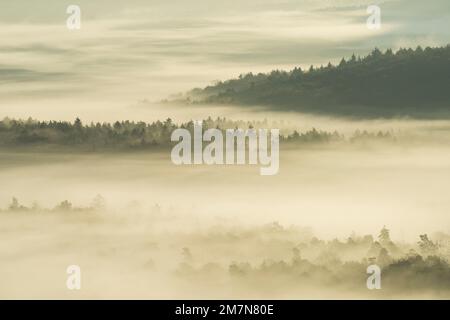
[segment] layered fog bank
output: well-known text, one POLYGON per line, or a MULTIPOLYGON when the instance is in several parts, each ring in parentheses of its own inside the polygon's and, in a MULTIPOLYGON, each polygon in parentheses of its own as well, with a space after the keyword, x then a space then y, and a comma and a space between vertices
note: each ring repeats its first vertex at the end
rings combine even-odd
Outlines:
POLYGON ((160 299, 263 298, 279 299, 320 298, 427 298, 448 299, 450 295, 450 233, 418 234, 413 241, 393 240, 399 236, 384 226, 374 234, 352 233, 343 238, 320 239, 311 229, 294 225, 284 225, 277 222, 245 224, 226 217, 200 219, 193 211, 177 210, 160 206, 144 207, 134 204, 121 208, 110 208, 101 197, 96 197, 91 205, 77 208, 66 201, 53 208, 27 207, 15 201, 0 214, 1 225, 0 246, 2 253, 0 298, 67 298, 71 299, 90 298, 160 299), (382 290, 371 290, 366 288, 367 266, 375 263, 382 268, 382 290), (66 267, 77 264, 81 269, 81 290, 71 291, 66 288, 66 267))
POLYGON ((102 155, 52 154, 1 154, 2 161, 1 178, 2 189, 0 200, 6 207, 13 195, 30 207, 34 201, 45 206, 51 206, 60 201, 69 200, 75 204, 84 205, 96 194, 102 194, 109 203, 120 206, 133 201, 147 205, 155 204, 193 210, 200 220, 207 216, 235 217, 247 223, 277 221, 314 227, 321 236, 343 236, 353 231, 374 232, 384 224, 388 224, 397 231, 397 236, 409 239, 425 229, 430 231, 449 230, 448 214, 450 206, 448 197, 450 153, 437 148, 413 149, 406 148, 357 150, 316 147, 315 149, 281 150, 279 174, 270 177, 260 176, 258 166, 174 166, 167 153, 102 155))
MULTIPOLYGON (((269 177, 259 176, 260 165, 174 165, 170 158, 170 131, 176 125, 166 121, 147 126, 122 122, 107 126, 92 125, 84 127, 55 122, 39 129, 42 124, 11 125, 0 132, 2 142, 9 141, 0 148, 0 203, 6 205, 14 196, 29 206, 35 201, 43 206, 53 206, 57 201, 70 200, 75 204, 86 205, 95 194, 100 194, 113 206, 121 206, 134 200, 144 205, 160 204, 194 212, 200 217, 209 216, 236 217, 248 223, 277 221, 313 227, 320 236, 345 236, 352 231, 373 233, 386 223, 395 230, 399 238, 410 239, 425 231, 448 231, 450 202, 448 198, 450 168, 450 124, 444 121, 412 121, 402 120, 357 122, 340 120, 317 122, 315 128, 293 118, 284 122, 273 122, 268 126, 281 126, 284 137, 281 141, 279 174, 269 177), (103 132, 113 140, 106 140, 108 148, 102 148, 103 132), (24 140, 22 136, 40 138, 35 141, 24 140), (13 145, 16 131, 18 143, 13 145), (133 138, 139 143, 135 147, 133 138)), ((240 128, 249 125, 242 121, 240 128)), ((211 122, 210 127, 216 127, 216 122, 211 122)), ((232 127, 240 122, 229 122, 232 127)))
MULTIPOLYGON (((268 122, 268 127, 280 126, 284 135, 280 147, 280 170, 276 176, 260 176, 259 165, 187 165, 175 166, 170 160, 170 145, 163 148, 151 144, 135 148, 123 144, 130 136, 123 133, 134 125, 123 121, 111 127, 113 140, 122 142, 110 148, 79 148, 92 140, 74 139, 102 131, 94 126, 52 124, 41 127, 32 121, 28 125, 14 124, 3 128, 0 152, 0 272, 3 276, 0 287, 0 296, 4 298, 431 298, 449 298, 450 279, 449 254, 450 168, 449 123, 442 121, 383 120, 372 121, 324 120, 319 122, 307 117, 300 119, 293 117, 286 121, 268 122), (366 286, 366 267, 374 262, 382 268, 382 290, 369 291, 366 286), (82 269, 82 291, 69 291, 66 287, 66 267, 78 264, 82 269), (46 135, 54 140, 22 141, 19 146, 4 143, 14 141, 16 132, 33 137, 46 135), (54 126, 63 126, 68 133, 74 126, 78 136, 55 136, 54 126)), ((166 120, 154 126, 145 126, 143 137, 165 131, 166 120)))
POLYGON ((379 3, 382 25, 370 29, 372 0, 324 0, 172 1, 152 0, 106 1, 77 0, 80 16, 72 15, 65 1, 44 0, 38 1, 15 0, 1 3, 0 88, 0 299, 75 299, 92 298, 159 299, 266 298, 270 299, 329 298, 450 298, 450 103, 449 79, 450 69, 450 20, 448 0, 436 0, 426 8, 420 0, 387 0, 379 3), (279 170, 273 176, 260 176, 261 165, 175 165, 171 159, 171 135, 177 128, 193 133, 195 120, 202 120, 202 129, 280 129, 279 170), (369 290, 366 285, 368 265, 381 267, 381 290, 369 290), (81 267, 81 291, 67 289, 67 266, 81 267), (82 29, 69 27, 77 19, 82 29))

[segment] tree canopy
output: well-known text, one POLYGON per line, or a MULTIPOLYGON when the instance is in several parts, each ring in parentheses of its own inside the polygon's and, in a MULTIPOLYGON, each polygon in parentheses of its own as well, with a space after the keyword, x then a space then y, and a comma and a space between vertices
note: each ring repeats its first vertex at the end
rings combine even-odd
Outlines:
POLYGON ((275 70, 269 73, 247 74, 201 89, 193 89, 183 98, 184 102, 198 104, 208 103, 215 104, 228 104, 265 106, 273 110, 293 110, 311 113, 363 117, 384 117, 405 116, 430 118, 448 116, 450 115, 450 46, 434 48, 401 49, 394 53, 391 49, 382 52, 377 48, 364 58, 353 55, 347 60, 343 58, 338 65, 329 64, 325 67, 310 67, 307 72, 298 67, 290 71, 275 70))

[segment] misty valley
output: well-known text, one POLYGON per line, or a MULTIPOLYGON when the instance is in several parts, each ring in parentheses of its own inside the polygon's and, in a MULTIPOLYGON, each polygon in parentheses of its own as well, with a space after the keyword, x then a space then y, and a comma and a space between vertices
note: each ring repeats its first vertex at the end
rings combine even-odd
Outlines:
MULTIPOLYGON (((374 3, 370 0, 271 0, 225 1, 203 0, 181 1, 154 0, 106 1, 78 0, 73 4, 51 0, 3 0, 0 8, 0 300, 71 300, 144 299, 157 300, 133 305, 116 302, 98 309, 103 318, 105 310, 130 318, 141 309, 154 319, 267 316, 278 319, 290 319, 289 307, 300 318, 309 304, 314 312, 331 310, 335 317, 340 307, 346 317, 361 314, 344 301, 322 309, 316 302, 283 300, 341 300, 450 299, 450 13, 448 0, 385 0, 374 3), (231 302, 257 299, 266 301, 231 302)), ((415 302, 401 306, 401 316, 421 310, 426 318, 432 311, 415 302)), ((10 305, 15 314, 30 310, 35 318, 40 312, 38 306, 19 308, 15 301, 10 305)), ((364 307, 386 313, 381 300, 364 307)), ((73 301, 65 309, 89 315, 73 301)))
MULTIPOLYGON (((448 298, 450 239, 448 220, 450 201, 447 196, 450 178, 449 123, 445 121, 427 122, 410 120, 358 121, 305 118, 276 124, 280 129, 280 171, 273 176, 261 176, 253 165, 225 166, 216 165, 178 166, 172 162, 170 154, 175 142, 169 140, 174 128, 185 128, 193 134, 194 122, 177 123, 169 119, 146 124, 129 121, 84 125, 81 120, 66 122, 8 119, 0 120, 0 184, 0 248, 2 255, 1 273, 5 274, 0 291, 1 297, 130 298, 226 298, 268 298, 276 296, 282 298, 448 298), (65 286, 67 265, 76 265, 81 267, 81 290, 69 291, 65 286), (367 290, 368 265, 381 266, 381 290, 367 290)), ((220 118, 203 120, 203 128, 271 128, 273 124, 257 120, 233 120, 220 118)))

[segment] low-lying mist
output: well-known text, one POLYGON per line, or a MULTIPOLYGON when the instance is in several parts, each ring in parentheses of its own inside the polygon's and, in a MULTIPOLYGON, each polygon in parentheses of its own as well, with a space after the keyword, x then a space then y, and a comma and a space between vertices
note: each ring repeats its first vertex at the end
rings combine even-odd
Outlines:
POLYGON ((199 298, 283 298, 287 299, 310 298, 431 298, 448 299, 450 274, 450 235, 443 233, 424 234, 411 242, 392 240, 388 229, 383 228, 373 235, 353 232, 344 238, 324 239, 317 237, 310 228, 281 224, 277 222, 245 224, 227 218, 210 217, 202 220, 192 211, 176 210, 159 206, 145 207, 135 204, 109 209, 98 196, 91 206, 75 207, 66 201, 51 209, 28 208, 16 203, 0 214, 1 224, 0 246, 2 253, 0 298, 67 298, 71 299, 90 298, 160 299, 199 298), (375 263, 382 268, 382 289, 371 291, 366 288, 367 266, 375 263), (69 265, 81 266, 82 290, 72 292, 66 288, 66 270, 69 265))
MULTIPOLYGON (((395 140, 347 140, 327 143, 287 144, 280 149, 280 170, 276 176, 259 176, 259 166, 244 165, 212 166, 175 166, 170 159, 170 151, 96 152, 25 150, 1 149, 0 154, 0 221, 1 273, 0 298, 332 298, 449 298, 450 280, 449 254, 450 168, 449 127, 445 122, 380 122, 378 126, 368 127, 364 122, 348 124, 348 132, 356 128, 373 132, 390 128, 395 140), (382 290, 369 291, 366 287, 366 267, 374 262, 382 266, 382 290), (73 264, 82 267, 82 291, 71 291, 66 288, 66 267, 73 264), (390 230, 389 240, 378 235, 384 227, 390 230)), ((320 122, 319 129, 328 129, 329 122, 320 122)))

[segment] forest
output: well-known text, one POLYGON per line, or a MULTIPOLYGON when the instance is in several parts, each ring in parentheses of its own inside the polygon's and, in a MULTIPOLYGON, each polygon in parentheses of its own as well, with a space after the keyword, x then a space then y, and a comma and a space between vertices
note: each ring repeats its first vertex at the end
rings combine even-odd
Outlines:
POLYGON ((450 93, 448 86, 450 79, 450 45, 443 47, 430 48, 400 49, 395 52, 390 48, 384 52, 376 48, 364 58, 353 54, 350 58, 343 58, 337 66, 330 63, 325 66, 311 66, 307 71, 297 67, 289 71, 275 70, 269 73, 254 73, 241 74, 238 78, 225 81, 219 81, 215 84, 204 88, 196 88, 187 93, 172 97, 165 102, 181 102, 189 105, 196 104, 222 104, 256 106, 263 106, 272 111, 281 111, 292 110, 307 113, 366 118, 414 117, 419 118, 447 118, 450 114, 450 93))
MULTIPOLYGON (((185 230, 174 227, 183 214, 175 214, 168 208, 155 204, 147 208, 128 207, 126 216, 116 213, 125 209, 110 207, 102 196, 97 195, 88 206, 76 206, 66 200, 51 208, 45 208, 35 203, 30 206, 23 205, 14 197, 8 207, 0 211, 0 220, 5 221, 14 217, 27 224, 27 235, 38 231, 38 227, 28 220, 33 219, 54 224, 56 220, 60 225, 80 226, 70 232, 80 232, 91 241, 99 241, 95 234, 104 230, 121 230, 117 234, 109 231, 107 242, 96 243, 97 250, 93 250, 91 259, 98 261, 119 261, 133 248, 123 240, 131 239, 134 246, 145 248, 126 260, 142 278, 147 280, 151 274, 169 272, 176 281, 179 290, 183 290, 183 283, 196 283, 196 288, 208 288, 211 295, 216 295, 220 288, 233 288, 236 297, 261 297, 273 295, 292 297, 304 296, 313 297, 316 290, 321 290, 321 296, 345 296, 394 298, 399 296, 448 298, 450 285, 450 237, 447 233, 419 234, 415 242, 397 241, 392 239, 391 230, 385 225, 376 235, 351 233, 348 237, 321 239, 309 228, 296 225, 283 225, 276 221, 249 226, 211 225, 202 229, 185 230), (366 287, 366 267, 374 263, 382 268, 382 290, 369 291, 366 287), (159 234, 156 230, 168 219, 171 223, 164 233, 159 234), (160 257, 163 253, 170 256, 170 262, 160 257), (139 225, 140 229, 134 229, 134 225, 139 225)), ((77 237, 69 241, 72 247, 82 241, 77 237)), ((60 237, 58 233, 50 229, 47 236, 60 237)), ((203 293, 192 293, 195 297, 203 293)))
MULTIPOLYGON (((0 148, 25 147, 40 147, 44 146, 55 147, 65 146, 85 151, 116 150, 148 150, 171 147, 175 144, 170 140, 171 132, 177 128, 185 128, 193 132, 193 121, 180 124, 176 124, 169 118, 163 121, 156 121, 151 123, 128 121, 117 121, 113 123, 96 123, 84 124, 78 117, 74 122, 60 121, 39 121, 31 119, 23 120, 4 118, 0 123, 0 148)), ((329 132, 312 128, 305 131, 290 129, 281 130, 280 142, 285 144, 324 143, 340 141, 372 140, 395 141, 394 135, 388 131, 379 131, 372 132, 356 130, 352 135, 346 137, 336 131, 329 132)), ((238 128, 244 129, 249 128, 278 128, 285 125, 281 123, 264 121, 246 121, 240 120, 236 121, 219 117, 214 120, 210 117, 202 121, 203 130, 210 128, 217 128, 222 130, 238 128)))

